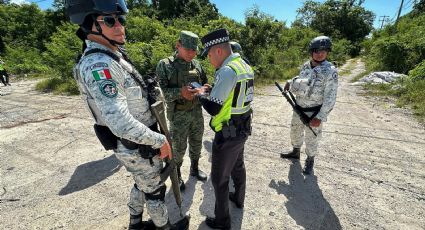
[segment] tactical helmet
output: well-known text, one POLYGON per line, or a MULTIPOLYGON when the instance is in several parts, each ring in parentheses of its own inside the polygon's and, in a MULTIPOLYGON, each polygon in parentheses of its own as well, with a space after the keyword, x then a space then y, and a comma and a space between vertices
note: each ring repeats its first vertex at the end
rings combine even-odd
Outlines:
POLYGON ((67 13, 70 18, 71 22, 80 25, 82 25, 86 17, 87 16, 93 14, 100 14, 98 15, 107 14, 125 14, 129 12, 126 5, 125 0, 65 0, 65 8, 67 13))
POLYGON ((324 50, 331 51, 332 45, 331 39, 329 37, 325 36, 319 36, 311 40, 309 47, 309 51, 310 53, 314 51, 312 50, 324 50))
POLYGON ((238 42, 232 41, 230 42, 229 42, 231 46, 232 51, 235 52, 242 52, 242 48, 240 44, 238 42))

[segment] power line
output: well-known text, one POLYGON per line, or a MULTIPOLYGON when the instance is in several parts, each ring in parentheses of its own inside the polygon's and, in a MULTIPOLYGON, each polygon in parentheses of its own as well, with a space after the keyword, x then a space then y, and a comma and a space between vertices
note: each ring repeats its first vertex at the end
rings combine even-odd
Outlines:
POLYGON ((389 16, 385 15, 384 16, 380 16, 381 20, 380 18, 379 22, 382 22, 380 29, 382 29, 384 25, 384 23, 389 21, 389 16))

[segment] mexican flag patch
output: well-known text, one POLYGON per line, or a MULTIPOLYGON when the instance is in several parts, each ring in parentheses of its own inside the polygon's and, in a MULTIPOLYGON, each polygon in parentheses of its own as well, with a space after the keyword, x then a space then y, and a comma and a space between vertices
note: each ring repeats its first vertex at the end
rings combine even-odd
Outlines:
POLYGON ((92 71, 93 77, 94 77, 96 81, 103 80, 111 79, 111 75, 109 71, 109 69, 102 69, 100 70, 96 70, 92 71))

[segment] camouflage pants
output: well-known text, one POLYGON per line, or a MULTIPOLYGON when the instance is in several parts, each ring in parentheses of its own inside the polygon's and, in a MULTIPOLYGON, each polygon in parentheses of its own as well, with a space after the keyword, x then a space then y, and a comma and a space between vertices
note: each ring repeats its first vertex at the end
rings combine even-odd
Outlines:
POLYGON ((204 121, 202 113, 202 109, 200 106, 196 106, 193 110, 189 111, 174 111, 170 125, 170 129, 172 137, 172 142, 173 152, 175 157, 175 161, 178 166, 182 166, 183 158, 187 148, 187 144, 189 141, 189 154, 191 160, 199 160, 202 147, 202 140, 204 129, 204 121))
POLYGON ((168 215, 167 208, 164 201, 159 199, 153 200, 146 199, 145 195, 157 191, 162 186, 164 186, 160 179, 160 172, 163 168, 162 161, 160 160, 158 155, 151 159, 153 163, 151 166, 149 159, 145 159, 140 156, 137 149, 135 150, 130 150, 126 148, 118 141, 118 147, 115 151, 116 156, 126 168, 128 172, 132 173, 135 184, 130 193, 130 200, 128 204, 131 215, 138 215, 142 213, 146 202, 147 212, 157 227, 164 226, 168 221, 168 215))
MULTIPOLYGON (((291 143, 294 148, 301 148, 302 145, 304 141, 304 134, 305 136, 306 150, 306 154, 309 156, 314 156, 317 154, 319 141, 322 137, 322 124, 318 127, 312 127, 317 136, 314 135, 309 128, 304 125, 297 114, 293 113, 291 124, 291 132, 290 130, 291 143)), ((307 113, 307 115, 311 115, 311 113, 307 113)))

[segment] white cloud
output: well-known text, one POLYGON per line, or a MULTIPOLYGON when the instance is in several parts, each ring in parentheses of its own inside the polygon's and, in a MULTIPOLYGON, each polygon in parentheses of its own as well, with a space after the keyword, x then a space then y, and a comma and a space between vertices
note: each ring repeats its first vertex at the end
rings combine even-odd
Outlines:
POLYGON ((25 0, 11 0, 10 3, 14 3, 19 5, 24 4, 28 4, 29 2, 25 0))

